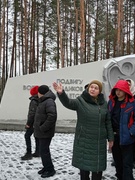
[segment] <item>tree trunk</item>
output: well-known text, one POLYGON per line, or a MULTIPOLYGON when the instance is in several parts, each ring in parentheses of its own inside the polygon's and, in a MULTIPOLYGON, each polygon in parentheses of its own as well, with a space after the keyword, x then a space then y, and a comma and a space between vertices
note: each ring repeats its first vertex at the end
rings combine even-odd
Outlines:
POLYGON ((118 0, 118 12, 117 27, 117 56, 121 56, 122 55, 123 45, 122 43, 123 39, 123 0, 118 0))
POLYGON ((46 19, 46 2, 48 1, 45 0, 44 5, 44 13, 43 18, 44 16, 44 21, 43 34, 43 49, 42 58, 42 62, 41 71, 46 71, 46 22, 47 24, 46 19))
POLYGON ((75 31, 74 36, 75 34, 74 39, 74 43, 75 41, 74 46, 75 44, 74 49, 75 49, 74 56, 75 57, 74 60, 74 65, 78 65, 78 18, 79 14, 78 16, 79 12, 78 7, 76 5, 76 0, 74 0, 74 4, 75 16, 75 23, 74 21, 75 27, 75 31))
POLYGON ((80 26, 81 24, 80 30, 81 34, 81 38, 80 51, 80 58, 81 64, 85 62, 85 9, 84 0, 80 0, 80 19, 81 21, 80 24, 81 22, 80 26))
POLYGON ((99 7, 98 0, 97 1, 97 5, 96 16, 95 29, 95 36, 94 49, 95 49, 94 52, 94 61, 97 61, 98 59, 97 55, 98 49, 98 42, 97 38, 98 30, 98 20, 99 12, 98 11, 99 7))
MULTIPOLYGON (((28 70, 28 49, 29 51, 28 44, 28 32, 29 34, 28 27, 28 19, 27 21, 28 17, 28 15, 27 11, 28 13, 27 0, 24 0, 24 46, 23 43, 23 37, 22 40, 22 55, 23 69, 23 74, 27 74, 28 70), (25 49, 25 53, 24 51, 25 49)), ((22 19, 23 21, 23 16, 22 19)))
POLYGON ((58 25, 59 39, 60 46, 60 50, 61 62, 61 66, 63 69, 64 65, 64 58, 63 49, 62 36, 61 28, 60 19, 60 4, 59 0, 57 0, 57 17, 58 23, 57 21, 58 25))
POLYGON ((16 56, 15 52, 16 54, 15 48, 16 50, 16 38, 17 30, 16 32, 17 26, 17 13, 18 1, 16 0, 14 2, 14 27, 13 36, 13 40, 12 53, 11 58, 10 73, 10 77, 13 77, 14 73, 13 73, 15 68, 16 60, 16 56))
POLYGON ((109 45, 109 34, 108 21, 108 0, 107 1, 107 7, 106 20, 106 59, 109 59, 109 54, 110 50, 109 45))

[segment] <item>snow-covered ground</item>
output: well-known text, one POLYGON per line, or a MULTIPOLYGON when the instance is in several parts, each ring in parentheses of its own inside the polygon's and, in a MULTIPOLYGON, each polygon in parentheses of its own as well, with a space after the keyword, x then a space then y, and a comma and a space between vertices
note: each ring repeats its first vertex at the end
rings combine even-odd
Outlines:
MULTIPOLYGON (((24 161, 23 161, 19 158, 24 155, 25 151, 25 149, 24 132, 18 131, 0 131, 0 180, 43 180, 37 172, 38 172, 38 170, 42 168, 41 159, 39 158, 33 158, 32 160, 24 161)), ((72 148, 73 144, 74 134, 64 134, 56 133, 52 141, 51 146, 51 152, 56 172, 56 173, 53 177, 47 178, 45 179, 48 180, 79 180, 79 170, 71 165, 72 153, 72 148)), ((116 180, 114 167, 111 166, 112 158, 111 152, 107 154, 108 159, 107 164, 107 168, 103 175, 103 179, 106 180, 112 180, 110 179, 116 180)), ((34 139, 32 136, 32 141, 33 153, 34 151, 34 139)))

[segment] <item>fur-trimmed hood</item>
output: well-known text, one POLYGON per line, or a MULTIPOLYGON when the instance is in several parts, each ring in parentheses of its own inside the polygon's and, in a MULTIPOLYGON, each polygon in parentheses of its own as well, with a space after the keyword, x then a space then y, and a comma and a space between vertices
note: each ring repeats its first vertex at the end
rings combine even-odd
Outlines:
POLYGON ((130 90, 134 97, 135 93, 135 83, 132 79, 128 78, 127 77, 126 81, 130 81, 130 90))

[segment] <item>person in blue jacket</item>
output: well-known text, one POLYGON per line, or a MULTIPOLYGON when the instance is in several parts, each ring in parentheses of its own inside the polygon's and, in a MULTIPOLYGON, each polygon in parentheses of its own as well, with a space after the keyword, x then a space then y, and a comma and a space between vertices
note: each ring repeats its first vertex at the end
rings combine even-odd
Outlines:
POLYGON ((130 88, 127 81, 125 80, 119 80, 115 85, 111 91, 111 93, 109 97, 108 107, 111 114, 111 118, 114 135, 114 144, 112 148, 112 154, 114 159, 116 171, 116 177, 120 180, 133 180, 133 151, 135 139, 135 103, 134 98, 130 90, 130 88))

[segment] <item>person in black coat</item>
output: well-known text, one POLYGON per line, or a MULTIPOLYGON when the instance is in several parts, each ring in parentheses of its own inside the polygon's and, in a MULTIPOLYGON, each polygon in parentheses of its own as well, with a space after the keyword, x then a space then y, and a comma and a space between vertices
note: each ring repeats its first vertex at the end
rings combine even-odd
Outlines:
POLYGON ((39 140, 39 146, 42 163, 43 167, 42 169, 38 171, 38 175, 39 173, 43 179, 44 178, 52 176, 56 173, 54 167, 51 157, 50 150, 50 144, 55 132, 55 128, 57 117, 57 112, 55 100, 56 98, 55 94, 51 91, 47 85, 41 85, 38 89, 39 104, 36 112, 34 124, 34 134, 39 140))
POLYGON ((26 131, 24 137, 25 137, 26 147, 26 154, 20 158, 23 160, 29 160, 33 158, 31 157, 37 157, 41 156, 39 154, 39 142, 37 138, 35 136, 35 151, 32 155, 31 139, 31 137, 34 132, 33 126, 34 122, 34 119, 36 111, 38 104, 38 87, 40 86, 36 86, 32 87, 30 91, 31 97, 29 98, 30 100, 28 115, 27 122, 25 126, 26 131))

